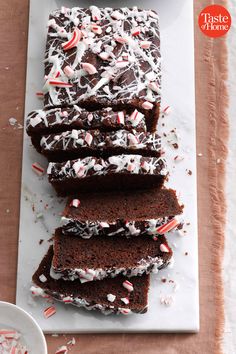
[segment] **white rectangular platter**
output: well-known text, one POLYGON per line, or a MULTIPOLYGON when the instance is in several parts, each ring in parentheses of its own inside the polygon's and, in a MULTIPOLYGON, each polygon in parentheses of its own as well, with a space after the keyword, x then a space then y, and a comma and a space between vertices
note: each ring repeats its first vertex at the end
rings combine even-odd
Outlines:
POLYGON ((92 0, 76 1, 66 0, 62 1, 50 0, 31 0, 30 7, 28 53, 25 114, 42 107, 42 102, 37 99, 35 93, 41 90, 43 83, 43 60, 48 16, 51 11, 64 5, 70 7, 75 6, 86 7, 93 4, 101 7, 108 6, 112 7, 133 6, 152 8, 160 14, 161 46, 163 61, 163 95, 162 106, 170 105, 174 111, 164 118, 160 118, 159 129, 163 132, 168 133, 175 127, 177 131, 177 136, 168 134, 164 141, 168 164, 170 172, 169 186, 177 190, 181 200, 185 204, 184 219, 190 224, 185 226, 183 231, 168 233, 168 240, 174 251, 175 263, 173 267, 162 271, 157 275, 152 276, 151 287, 149 297, 149 309, 147 313, 142 315, 119 316, 115 315, 105 316, 98 313, 92 313, 69 305, 56 304, 57 313, 49 319, 44 319, 43 309, 50 305, 43 299, 32 299, 29 291, 31 284, 32 275, 49 245, 48 240, 56 227, 60 224, 60 212, 63 208, 64 203, 56 197, 53 190, 47 181, 47 176, 39 177, 35 175, 31 168, 32 162, 38 162, 46 167, 46 160, 34 151, 27 136, 24 136, 22 175, 21 208, 19 240, 19 248, 16 303, 34 316, 45 332, 181 332, 196 332, 199 328, 198 269, 197 210, 196 173, 194 66, 193 18, 193 0, 148 0, 144 2, 140 0, 92 0), (176 139, 179 149, 174 149, 172 145, 167 142, 171 139, 176 139), (185 159, 173 160, 176 155, 185 159), (164 283, 161 278, 167 278, 164 283), (41 238, 44 242, 39 245, 41 238))

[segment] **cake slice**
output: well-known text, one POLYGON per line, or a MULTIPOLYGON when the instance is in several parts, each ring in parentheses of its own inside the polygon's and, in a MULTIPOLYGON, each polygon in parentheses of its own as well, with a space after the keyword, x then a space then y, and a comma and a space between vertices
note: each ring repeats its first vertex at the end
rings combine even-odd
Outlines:
POLYGON ((132 238, 128 238, 124 240, 120 237, 112 236, 113 237, 100 236, 93 239, 85 239, 75 236, 66 237, 62 232, 61 228, 55 229, 54 244, 54 255, 52 263, 52 267, 51 276, 56 279, 61 278, 65 280, 74 280, 79 278, 81 282, 100 280, 107 277, 114 277, 120 274, 130 277, 144 274, 148 274, 152 272, 157 273, 159 269, 166 267, 170 263, 172 255, 172 251, 168 245, 164 235, 160 235, 154 240, 148 236, 132 238))
POLYGON ((49 161, 60 162, 88 156, 102 157, 106 158, 113 155, 130 154, 139 154, 143 156, 157 157, 161 157, 161 137, 156 133, 138 132, 134 130, 129 131, 125 130, 121 130, 110 132, 101 132, 98 130, 79 130, 73 129, 72 131, 68 131, 57 134, 51 134, 42 137, 40 142, 41 148, 41 152, 49 161))
POLYGON ((34 284, 31 288, 32 296, 41 296, 46 297, 50 296, 57 300, 64 302, 66 304, 72 304, 90 310, 97 310, 106 315, 113 313, 127 315, 133 313, 143 313, 147 312, 148 302, 149 276, 145 275, 138 277, 129 278, 133 288, 133 292, 129 292, 126 287, 123 286, 123 283, 127 282, 127 278, 122 276, 118 276, 112 279, 108 278, 100 281, 88 282, 82 284, 79 279, 72 282, 66 281, 62 279, 56 280, 51 277, 50 272, 53 255, 53 246, 51 246, 34 274, 32 279, 34 284))
POLYGON ((73 107, 58 108, 54 108, 47 110, 36 110, 29 113, 26 122, 26 130, 28 135, 31 136, 32 142, 35 147, 39 152, 41 151, 40 144, 40 140, 43 135, 59 133, 62 132, 75 129, 81 129, 85 130, 98 129, 101 131, 112 131, 120 129, 130 130, 134 129, 137 131, 146 131, 147 129, 144 115, 140 112, 136 110, 132 110, 129 112, 125 111, 126 110, 115 112, 110 107, 91 112, 76 105, 71 106, 73 107))
POLYGON ((161 84, 161 65, 159 23, 158 15, 153 11, 134 8, 127 8, 113 9, 109 7, 105 8, 99 8, 94 5, 87 8, 75 7, 71 9, 64 8, 52 12, 49 19, 45 58, 45 75, 46 81, 43 89, 45 107, 60 107, 78 104, 90 110, 113 106, 115 110, 130 109, 139 109, 145 116, 149 130, 155 130, 159 114, 161 94, 160 88, 161 84))
POLYGON ((183 206, 179 204, 175 191, 170 189, 161 189, 141 190, 136 193, 130 192, 116 192, 94 193, 82 194, 75 197, 69 198, 61 219, 63 235, 74 235, 85 238, 104 235, 109 236, 117 235, 131 237, 146 234, 153 236, 170 231, 174 228, 181 228, 182 222, 177 216, 182 214, 183 206))
POLYGON ((112 156, 106 159, 91 157, 87 157, 83 159, 71 160, 62 163, 56 162, 50 162, 47 170, 49 181, 53 186, 59 196, 73 195, 79 192, 92 192, 118 190, 125 190, 142 188, 161 187, 167 175, 166 165, 165 160, 161 157, 157 158, 153 157, 143 157, 140 155, 119 155, 117 156, 112 156))

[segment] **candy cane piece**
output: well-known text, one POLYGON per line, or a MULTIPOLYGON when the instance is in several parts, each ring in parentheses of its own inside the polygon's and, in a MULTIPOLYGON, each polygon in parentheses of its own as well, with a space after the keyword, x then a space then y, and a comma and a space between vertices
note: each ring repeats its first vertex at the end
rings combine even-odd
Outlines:
POLYGON ((64 50, 68 50, 76 46, 80 40, 82 36, 81 31, 77 28, 76 27, 72 34, 72 38, 69 41, 62 43, 62 46, 64 50))
POLYGON ((67 354, 68 353, 68 349, 67 346, 63 346, 59 347, 56 351, 55 354, 67 354))
POLYGON ((121 111, 117 113, 117 122, 120 124, 124 125, 124 113, 125 112, 121 111))
POLYGON ((161 235, 166 233, 170 231, 179 225, 180 222, 176 219, 175 218, 171 220, 165 224, 161 226, 156 229, 156 232, 161 235))
POLYGON ((68 64, 64 69, 63 71, 66 76, 70 78, 74 75, 74 71, 68 64))
POLYGON ((168 253, 170 252, 169 248, 164 244, 161 244, 160 247, 161 252, 168 253))
POLYGON ((81 65, 83 69, 84 70, 89 74, 91 75, 97 73, 97 70, 94 65, 93 65, 89 63, 81 63, 81 65))
POLYGON ((122 286, 128 290, 128 292, 132 292, 134 290, 133 285, 132 283, 127 280, 125 280, 122 285, 124 285, 122 286))
POLYGON ((131 310, 129 309, 121 308, 119 309, 121 314, 126 315, 130 314, 131 312, 131 310))
POLYGON ((153 82, 149 82, 148 87, 149 88, 153 91, 155 92, 159 92, 159 88, 157 84, 158 83, 153 82))
POLYGON ((151 42, 149 41, 140 41, 140 47, 144 49, 149 49, 151 45, 151 42))
POLYGON ((62 81, 56 80, 49 80, 48 84, 49 82, 49 86, 50 85, 63 88, 67 88, 68 86, 68 88, 73 86, 73 85, 62 81))
POLYGON ((44 310, 44 317, 47 319, 52 316, 56 313, 56 308, 53 306, 51 306, 47 308, 44 310))
POLYGON ((93 136, 89 133, 87 132, 85 136, 85 139, 84 139, 86 143, 90 146, 92 142, 93 138, 93 136))
POLYGON ((170 106, 166 106, 163 110, 163 112, 165 115, 169 115, 170 114, 172 110, 170 106))
POLYGON ((43 167, 39 164, 36 162, 32 164, 32 169, 38 176, 42 176, 43 175, 45 171, 43 167))
POLYGON ((78 199, 74 199, 70 202, 70 206, 77 208, 78 208, 78 207, 80 204, 80 200, 78 199))
POLYGON ((142 108, 143 108, 147 110, 151 110, 153 108, 153 104, 151 102, 145 101, 144 103, 143 101, 142 108))

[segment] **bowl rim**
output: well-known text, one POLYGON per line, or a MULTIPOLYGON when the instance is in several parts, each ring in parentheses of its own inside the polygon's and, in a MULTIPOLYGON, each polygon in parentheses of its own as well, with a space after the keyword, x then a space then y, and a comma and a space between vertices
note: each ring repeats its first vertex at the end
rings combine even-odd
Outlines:
POLYGON ((0 306, 3 305, 12 309, 14 311, 18 310, 17 311, 25 315, 31 322, 36 328, 42 339, 43 346, 42 350, 43 349, 45 354, 48 354, 47 345, 46 339, 43 332, 41 328, 34 318, 27 312, 23 309, 17 305, 9 302, 4 301, 0 301, 0 306))

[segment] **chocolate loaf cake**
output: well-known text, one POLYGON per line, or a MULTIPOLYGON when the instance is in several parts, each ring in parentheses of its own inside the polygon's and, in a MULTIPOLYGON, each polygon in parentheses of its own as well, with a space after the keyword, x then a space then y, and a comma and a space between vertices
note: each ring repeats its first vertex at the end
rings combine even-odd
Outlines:
POLYGON ((130 130, 134 129, 137 131, 147 131, 144 115, 136 110, 130 112, 122 111, 115 112, 110 108, 105 108, 94 112, 90 112, 76 105, 71 107, 61 108, 55 108, 48 110, 35 110, 28 115, 26 123, 26 130, 28 135, 31 136, 32 142, 35 147, 39 152, 41 151, 40 144, 40 140, 43 135, 59 133, 75 129, 81 129, 85 130, 98 129, 101 131, 114 131, 120 129, 130 130))
POLYGON ((126 284, 127 278, 122 276, 118 276, 112 279, 108 278, 100 281, 88 282, 82 284, 79 279, 72 282, 66 281, 62 279, 56 280, 50 276, 50 272, 53 255, 53 247, 51 246, 48 252, 41 262, 32 279, 34 284, 31 288, 32 296, 41 296, 45 297, 50 296, 67 304, 72 304, 90 310, 97 310, 106 315, 113 313, 127 315, 133 313, 144 313, 147 311, 148 301, 149 277, 147 274, 140 277, 134 277, 128 279, 133 288, 133 291, 129 292, 123 284, 126 284))
POLYGON ((73 195, 79 192, 90 192, 120 190, 134 190, 141 188, 161 187, 162 186, 167 175, 165 160, 161 157, 157 158, 153 157, 143 157, 139 155, 120 155, 116 156, 112 156, 107 159, 92 157, 87 157, 83 159, 71 160, 61 163, 50 162, 47 170, 49 181, 53 186, 59 196, 73 195))
POLYGON ((150 190, 141 190, 136 193, 130 192, 117 192, 95 193, 83 194, 78 197, 69 198, 61 219, 62 227, 62 233, 66 235, 75 235, 84 238, 89 238, 93 236, 126 236, 128 237, 146 234, 152 236, 158 235, 163 232, 167 232, 177 227, 181 227, 181 220, 175 216, 182 214, 183 207, 179 203, 175 191, 170 189, 152 189, 150 190))
POLYGON ((138 132, 134 130, 129 131, 125 130, 121 130, 110 132, 101 132, 98 130, 79 130, 73 129, 72 131, 68 131, 57 134, 51 134, 42 137, 40 142, 41 148, 41 153, 50 161, 61 162, 78 158, 83 158, 87 156, 103 157, 104 158, 115 155, 128 154, 139 154, 143 156, 156 157, 160 157, 162 152, 161 147, 161 137, 156 133, 138 132))
POLYGON ((99 109, 103 107, 112 107, 116 110, 129 109, 139 109, 145 116, 149 130, 155 130, 159 114, 160 98, 161 74, 160 42, 158 16, 154 11, 134 8, 122 8, 118 9, 106 8, 99 8, 95 6, 85 9, 76 7, 71 9, 63 8, 52 13, 49 18, 45 60, 45 74, 44 97, 45 107, 66 106, 78 104, 89 110, 99 109))
POLYGON ((65 280, 74 280, 79 278, 81 282, 100 280, 107 277, 114 277, 120 274, 130 277, 155 272, 165 267, 170 263, 172 255, 172 251, 168 245, 164 235, 158 236, 155 241, 148 236, 137 237, 133 238, 128 238, 124 241, 121 237, 111 236, 112 237, 101 236, 91 239, 85 239, 74 236, 66 237, 62 232, 61 228, 55 230, 54 243, 54 255, 52 265, 51 276, 56 279, 62 278, 65 280))

